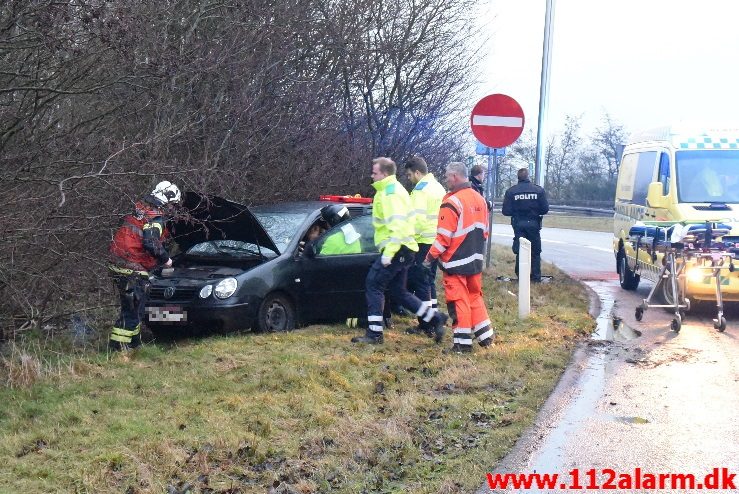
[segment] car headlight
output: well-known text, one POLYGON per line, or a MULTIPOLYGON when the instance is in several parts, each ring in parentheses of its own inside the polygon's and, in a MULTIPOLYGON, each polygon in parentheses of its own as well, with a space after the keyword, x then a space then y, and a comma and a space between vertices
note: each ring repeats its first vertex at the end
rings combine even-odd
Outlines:
POLYGON ((199 297, 203 299, 208 298, 211 294, 213 290, 213 286, 209 284, 210 285, 206 285, 200 290, 199 295, 199 297))
POLYGON ((227 278, 222 280, 217 284, 216 284, 214 292, 216 297, 223 299, 227 298, 234 294, 237 288, 238 284, 236 278, 227 278))

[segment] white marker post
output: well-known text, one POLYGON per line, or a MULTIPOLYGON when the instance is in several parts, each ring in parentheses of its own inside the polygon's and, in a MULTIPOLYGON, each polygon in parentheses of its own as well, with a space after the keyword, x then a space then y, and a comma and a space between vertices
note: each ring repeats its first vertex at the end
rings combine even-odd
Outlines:
POLYGON ((519 318, 523 319, 529 316, 530 312, 530 282, 531 260, 531 242, 524 238, 519 238, 519 264, 518 268, 519 290, 519 318))

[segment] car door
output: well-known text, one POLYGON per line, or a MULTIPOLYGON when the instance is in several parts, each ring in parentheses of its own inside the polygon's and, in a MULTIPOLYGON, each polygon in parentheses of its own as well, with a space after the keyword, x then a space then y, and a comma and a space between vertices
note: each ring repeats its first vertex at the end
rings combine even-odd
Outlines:
POLYGON ((359 317, 366 314, 365 283, 366 276, 370 267, 379 254, 374 244, 374 232, 370 213, 354 218, 323 233, 316 241, 310 255, 303 255, 299 261, 302 290, 301 299, 301 310, 305 318, 313 320, 339 320, 349 317, 359 317), (328 248, 328 244, 335 245, 336 238, 351 240, 355 234, 359 236, 352 245, 344 249, 328 248))

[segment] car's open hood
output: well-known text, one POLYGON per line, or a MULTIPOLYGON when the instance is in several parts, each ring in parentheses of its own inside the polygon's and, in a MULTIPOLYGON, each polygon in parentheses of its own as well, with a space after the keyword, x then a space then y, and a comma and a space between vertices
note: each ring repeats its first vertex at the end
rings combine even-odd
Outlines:
POLYGON ((194 192, 189 192, 184 195, 183 207, 186 212, 184 217, 172 223, 171 228, 173 239, 179 246, 180 250, 184 252, 194 245, 205 241, 222 239, 237 240, 255 244, 280 254, 274 242, 257 219, 246 206, 215 196, 203 196, 194 192))

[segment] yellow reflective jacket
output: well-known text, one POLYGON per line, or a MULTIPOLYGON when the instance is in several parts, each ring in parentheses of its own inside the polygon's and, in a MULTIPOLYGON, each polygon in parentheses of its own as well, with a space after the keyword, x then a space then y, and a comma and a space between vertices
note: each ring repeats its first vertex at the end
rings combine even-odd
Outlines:
POLYGON ((395 175, 391 175, 372 184, 377 191, 374 197, 372 214, 374 230, 374 241, 384 260, 391 260, 404 244, 412 251, 418 251, 418 246, 414 236, 415 232, 412 219, 410 198, 408 193, 398 181, 395 175))
POLYGON ((327 237, 321 247, 320 254, 328 256, 333 255, 350 254, 361 253, 362 251, 358 233, 355 233, 355 238, 350 242, 347 237, 347 233, 343 229, 334 233, 327 237))
POLYGON ((416 242, 420 244, 432 244, 436 238, 438 217, 440 207, 446 192, 442 185, 438 182, 432 173, 427 173, 416 185, 410 194, 416 242))

